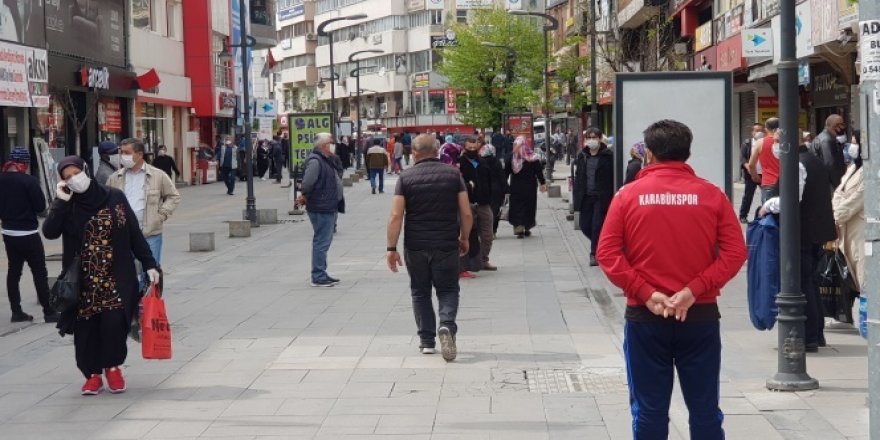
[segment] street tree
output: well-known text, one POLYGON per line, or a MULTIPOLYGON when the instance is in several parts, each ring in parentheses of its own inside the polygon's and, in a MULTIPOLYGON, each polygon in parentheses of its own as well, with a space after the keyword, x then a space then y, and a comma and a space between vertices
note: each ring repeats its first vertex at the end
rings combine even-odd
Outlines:
POLYGON ((476 10, 471 21, 466 24, 455 23, 451 26, 456 44, 441 49, 442 62, 438 71, 447 78, 449 87, 459 93, 456 103, 460 119, 466 124, 478 127, 501 128, 503 114, 524 111, 541 102, 544 55, 540 21, 513 16, 502 8, 476 10))

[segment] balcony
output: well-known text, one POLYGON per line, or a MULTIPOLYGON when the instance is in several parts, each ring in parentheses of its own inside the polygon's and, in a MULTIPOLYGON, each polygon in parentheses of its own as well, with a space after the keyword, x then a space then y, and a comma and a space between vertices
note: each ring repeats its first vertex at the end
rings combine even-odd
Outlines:
POLYGON ((275 0, 265 0, 261 5, 255 4, 251 4, 250 11, 250 36, 254 38, 255 42, 254 50, 269 49, 273 48, 278 44, 275 20, 275 13, 276 9, 275 0))
POLYGON ((617 16, 619 27, 627 29, 634 29, 639 27, 647 21, 661 12, 661 5, 665 4, 665 0, 622 0, 618 3, 617 16))

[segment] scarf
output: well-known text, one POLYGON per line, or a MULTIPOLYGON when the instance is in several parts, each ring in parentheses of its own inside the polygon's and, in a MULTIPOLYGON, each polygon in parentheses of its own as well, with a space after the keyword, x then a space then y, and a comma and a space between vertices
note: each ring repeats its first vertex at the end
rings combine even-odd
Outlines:
POLYGON ((513 171, 516 175, 521 171, 525 162, 536 162, 539 158, 529 146, 523 136, 518 136, 514 142, 512 158, 512 165, 513 171))
POLYGON ((495 148, 492 144, 486 144, 482 147, 481 152, 481 156, 484 158, 494 157, 496 153, 495 148))

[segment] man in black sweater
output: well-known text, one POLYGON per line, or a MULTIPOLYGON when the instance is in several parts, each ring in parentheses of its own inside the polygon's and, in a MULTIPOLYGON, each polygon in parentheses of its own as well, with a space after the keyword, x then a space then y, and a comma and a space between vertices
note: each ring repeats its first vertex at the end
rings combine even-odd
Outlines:
POLYGON ((30 156, 26 147, 15 147, 10 155, 9 162, 0 175, 0 219, 2 223, 2 233, 9 266, 7 277, 7 291, 12 314, 11 322, 26 322, 33 321, 34 317, 22 311, 19 285, 22 275, 25 261, 31 270, 36 291, 46 322, 57 322, 58 316, 50 307, 48 299, 49 293, 48 276, 43 245, 39 230, 37 215, 46 209, 46 201, 37 178, 27 174, 30 156))
POLYGON ((464 151, 459 160, 459 168, 468 190, 469 198, 479 230, 478 230, 482 263, 482 270, 491 271, 496 271, 497 267, 490 263, 489 258, 494 238, 493 222, 493 214, 491 206, 492 194, 492 178, 491 171, 487 163, 479 154, 482 144, 475 135, 465 136, 464 145, 464 151))

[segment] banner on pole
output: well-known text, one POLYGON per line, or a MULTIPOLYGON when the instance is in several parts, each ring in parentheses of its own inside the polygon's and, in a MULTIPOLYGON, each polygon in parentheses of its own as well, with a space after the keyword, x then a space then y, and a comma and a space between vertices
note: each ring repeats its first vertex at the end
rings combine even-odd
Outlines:
POLYGON ((292 163, 296 165, 303 165, 305 160, 314 148, 314 143, 316 136, 320 133, 332 133, 333 122, 331 113, 301 113, 288 115, 290 138, 290 143, 292 163))

